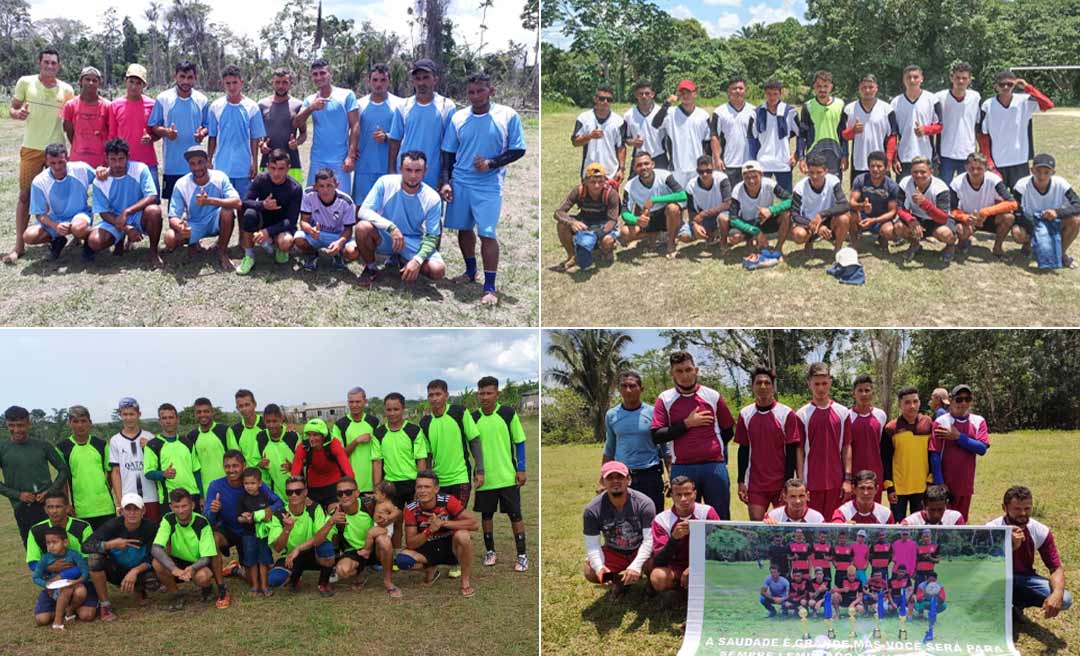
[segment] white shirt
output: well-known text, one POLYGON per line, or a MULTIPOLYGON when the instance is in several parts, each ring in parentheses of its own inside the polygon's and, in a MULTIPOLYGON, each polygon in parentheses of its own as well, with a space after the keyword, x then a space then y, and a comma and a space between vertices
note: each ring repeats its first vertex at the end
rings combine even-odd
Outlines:
POLYGON ((786 505, 774 508, 767 513, 767 517, 774 520, 778 523, 790 523, 794 522, 803 523, 825 523, 825 519, 821 513, 811 508, 806 508, 804 516, 800 520, 795 520, 789 517, 786 512, 786 505))
POLYGON ((952 191, 958 196, 958 209, 966 213, 971 213, 995 204, 1005 199, 997 185, 1003 185, 1002 178, 991 171, 985 171, 983 182, 979 189, 975 189, 971 186, 967 172, 955 177, 949 184, 952 191))
MULTIPOLYGON (((642 181, 640 176, 636 176, 625 186, 625 205, 631 212, 639 213, 647 200, 655 196, 660 196, 673 193, 674 189, 667 183, 673 176, 672 172, 661 169, 654 169, 654 178, 651 186, 646 186, 642 181)), ((654 210, 663 208, 660 206, 655 206, 654 210)))
POLYGON ((672 161, 672 171, 680 185, 685 188, 696 175, 697 158, 704 153, 703 144, 710 139, 709 116, 702 108, 696 107, 690 115, 686 114, 680 105, 669 107, 661 127, 671 141, 672 161))
POLYGON ((799 215, 807 219, 811 219, 820 213, 832 207, 835 201, 835 191, 841 184, 841 180, 831 173, 827 173, 823 187, 820 191, 814 190, 808 177, 802 179, 795 186, 794 194, 799 195, 801 203, 799 215))
POLYGON ((730 183, 722 172, 714 171, 712 188, 706 189, 700 185, 700 178, 696 177, 691 181, 686 191, 692 197, 695 210, 701 212, 718 206, 730 198, 730 187, 728 187, 728 193, 724 195, 724 186, 730 183))
POLYGON ((865 110, 859 99, 847 104, 843 110, 846 117, 846 128, 852 128, 856 122, 861 122, 864 126, 863 133, 856 133, 852 141, 851 164, 852 168, 857 171, 868 171, 867 157, 871 151, 885 151, 885 141, 894 132, 893 123, 889 116, 894 115, 891 105, 875 98, 874 104, 869 111, 865 110))
POLYGON ((612 112, 602 124, 596 116, 594 110, 590 109, 579 114, 576 120, 580 126, 573 136, 579 137, 596 129, 600 129, 604 132, 602 139, 591 139, 583 147, 583 159, 580 176, 584 177, 585 168, 589 163, 598 162, 604 166, 609 176, 613 176, 620 169, 617 153, 618 149, 623 148, 623 138, 622 134, 623 118, 612 112))
POLYGON ((950 89, 945 89, 935 94, 941 107, 943 129, 940 135, 939 149, 942 157, 959 160, 966 160, 967 156, 977 151, 976 130, 979 118, 981 97, 977 91, 967 90, 962 100, 957 100, 950 89))
POLYGON ((1021 179, 1016 185, 1015 190, 1021 196, 1020 209, 1028 217, 1039 217, 1045 210, 1061 208, 1069 204, 1066 195, 1071 186, 1064 178, 1056 175, 1052 176, 1049 188, 1044 195, 1035 188, 1033 176, 1029 175, 1021 179))
POLYGON ((765 112, 764 131, 755 119, 752 123, 753 134, 758 140, 760 145, 757 160, 766 172, 791 172, 789 161, 791 155, 790 144, 790 138, 797 135, 799 131, 796 112, 792 107, 781 101, 777 106, 775 114, 769 112, 765 103, 758 107, 757 112, 765 112))
POLYGON ((153 439, 154 435, 148 431, 142 430, 135 439, 129 439, 119 432, 111 437, 109 441, 109 463, 118 465, 121 477, 122 494, 135 493, 140 495, 144 502, 158 502, 157 484, 146 478, 144 472, 142 439, 153 439))
POLYGON ((729 102, 717 107, 713 113, 716 123, 716 131, 718 136, 722 136, 723 141, 722 160, 727 168, 740 166, 750 159, 748 133, 750 123, 754 121, 754 108, 745 102, 741 110, 736 110, 729 102))
POLYGON ((634 139, 640 136, 643 140, 642 146, 634 149, 633 154, 640 152, 646 152, 655 157, 665 153, 663 141, 664 133, 662 129, 652 127, 652 121, 661 106, 654 103, 652 109, 647 115, 643 115, 636 105, 627 110, 622 116, 626 129, 626 139, 634 139))
MULTIPOLYGON (((929 216, 921 207, 914 203, 912 196, 917 191, 916 184, 910 175, 901 179, 899 185, 904 195, 903 207, 909 211, 919 220, 932 220, 929 216)), ((948 185, 942 180, 936 176, 932 176, 931 181, 926 191, 922 192, 924 196, 936 205, 935 201, 941 193, 950 191, 948 185)))
POLYGON ((757 198, 748 195, 744 182, 738 182, 732 192, 732 199, 738 202, 738 217, 747 222, 756 223, 759 218, 757 210, 763 207, 767 208, 774 204, 778 199, 775 193, 777 182, 771 178, 763 177, 757 198))
POLYGON ((916 123, 923 126, 929 125, 937 122, 937 112, 938 100, 936 96, 928 91, 922 90, 918 98, 912 103, 903 92, 892 99, 891 105, 895 114, 899 130, 899 139, 897 155, 899 160, 904 163, 909 163, 915 156, 933 157, 932 143, 929 136, 916 137, 914 130, 916 123))
POLYGON ((981 132, 990 135, 993 160, 997 166, 1013 166, 1027 163, 1033 156, 1033 147, 1031 139, 1031 118, 1035 112, 1041 111, 1036 100, 1030 94, 1014 93, 1009 106, 1005 107, 996 96, 986 100, 982 104, 981 132))

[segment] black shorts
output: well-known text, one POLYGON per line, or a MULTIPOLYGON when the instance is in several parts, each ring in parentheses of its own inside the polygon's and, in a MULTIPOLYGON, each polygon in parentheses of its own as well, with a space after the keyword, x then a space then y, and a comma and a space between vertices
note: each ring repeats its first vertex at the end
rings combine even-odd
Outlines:
POLYGON ((997 227, 996 220, 1001 214, 986 217, 981 227, 977 228, 978 231, 996 233, 997 227))
MULTIPOLYGON (((106 558, 104 571, 108 582, 117 586, 121 585, 122 581, 132 568, 125 568, 114 561, 110 559, 106 558)), ((154 570, 150 569, 142 572, 137 576, 136 585, 136 589, 140 590, 145 589, 146 577, 154 570)), ((173 562, 178 562, 175 558, 173 562)))
POLYGON ((955 233, 957 229, 956 220, 950 216, 947 219, 946 223, 942 224, 932 220, 919 219, 919 223, 922 227, 924 232, 924 238, 931 236, 939 227, 946 226, 951 232, 955 233))
POLYGON ((193 564, 193 561, 190 561, 176 557, 170 556, 177 569, 185 569, 193 564))
POLYGON ((997 169, 1003 181, 1010 190, 1014 190, 1016 184, 1023 178, 1030 174, 1028 163, 1024 163, 1010 166, 998 166, 997 169))
POLYGON ((171 201, 173 190, 176 183, 184 175, 172 175, 166 174, 163 175, 162 194, 160 200, 167 200, 171 201))
POLYGON ((224 525, 220 525, 214 530, 225 538, 227 544, 219 550, 223 556, 228 556, 230 548, 236 548, 238 557, 243 554, 243 536, 233 531, 224 525))
POLYGON ((336 483, 330 485, 315 487, 309 487, 308 496, 311 500, 317 503, 325 510, 332 504, 337 502, 336 487, 336 483))
POLYGON ((476 492, 475 496, 474 511, 484 514, 493 514, 498 511, 506 514, 521 515, 520 487, 514 485, 501 488, 476 492))
MULTIPOLYGON (((318 564, 315 547, 301 551, 293 561, 292 573, 297 573, 307 571, 316 571, 320 570, 322 566, 318 564)), ((286 568, 285 563, 285 558, 281 557, 274 562, 273 567, 286 568)))
POLYGON ((367 558, 358 554, 358 550, 354 549, 349 549, 342 552, 338 558, 338 561, 348 558, 358 563, 358 571, 363 570, 370 562, 369 558, 367 558))
POLYGON ((649 223, 645 231, 647 233, 663 232, 667 230, 666 221, 665 206, 660 207, 659 209, 655 208, 649 213, 649 223))
POLYGON ((411 480, 393 481, 395 490, 392 501, 396 507, 403 510, 407 504, 413 500, 415 496, 415 479, 411 480))
POLYGON ((457 484, 440 487, 440 492, 452 495, 462 502, 463 506, 467 507, 472 487, 471 483, 466 482, 466 483, 457 484))
POLYGON ((458 560, 453 551, 452 544, 452 537, 448 537, 442 538, 430 539, 415 551, 425 557, 427 566, 448 565, 458 565, 458 560))
POLYGON ((269 236, 273 238, 282 233, 286 232, 290 234, 296 231, 296 227, 293 222, 285 220, 280 220, 273 223, 267 224, 262 213, 254 209, 250 208, 245 210, 242 216, 241 225, 242 230, 251 233, 266 229, 269 236))

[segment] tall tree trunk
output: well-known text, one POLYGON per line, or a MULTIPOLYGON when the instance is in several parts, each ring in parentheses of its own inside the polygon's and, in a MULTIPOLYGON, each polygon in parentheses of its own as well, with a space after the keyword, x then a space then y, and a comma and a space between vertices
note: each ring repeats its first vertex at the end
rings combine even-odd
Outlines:
POLYGON ((437 60, 442 52, 442 36, 443 6, 441 0, 426 0, 425 15, 425 53, 430 59, 437 60))

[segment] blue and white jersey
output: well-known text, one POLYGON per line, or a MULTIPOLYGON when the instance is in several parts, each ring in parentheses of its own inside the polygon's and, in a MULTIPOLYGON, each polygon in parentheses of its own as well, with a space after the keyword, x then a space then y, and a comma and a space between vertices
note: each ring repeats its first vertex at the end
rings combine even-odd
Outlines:
POLYGON ((237 104, 229 103, 224 95, 210 104, 208 122, 209 136, 217 139, 216 149, 213 158, 214 169, 225 173, 229 177, 235 178, 248 176, 252 162, 251 151, 251 140, 264 138, 266 134, 261 111, 256 102, 245 96, 237 104))
POLYGON ((104 181, 94 178, 93 183, 93 210, 95 214, 108 213, 117 215, 127 208, 147 197, 154 196, 158 194, 153 177, 148 166, 140 162, 129 161, 126 173, 120 177, 109 176, 104 181))
POLYGON ((395 111, 390 133, 390 138, 401 142, 396 167, 400 166, 401 154, 411 150, 422 150, 427 157, 428 169, 423 181, 434 188, 437 188, 441 164, 441 149, 445 129, 449 125, 450 117, 456 112, 456 107, 452 100, 435 93, 431 103, 423 104, 417 102, 415 95, 403 100, 395 111))
POLYGON ((376 182, 362 203, 362 208, 373 211, 392 222, 406 236, 437 235, 441 233, 442 198, 430 185, 422 182, 419 191, 415 194, 409 194, 402 189, 400 173, 381 176, 376 182))
POLYGON ((95 169, 84 162, 71 161, 67 162, 67 175, 61 180, 54 179, 50 169, 46 168, 33 179, 31 187, 30 212, 31 216, 47 215, 55 221, 69 221, 76 215, 80 213, 90 214, 89 191, 95 175, 95 169))
POLYGON ((506 166, 484 172, 477 171, 474 165, 474 158, 478 155, 486 159, 492 159, 509 150, 524 150, 526 146, 520 119, 517 113, 508 106, 492 103, 487 114, 475 114, 471 108, 456 112, 451 118, 450 125, 445 133, 441 147, 443 151, 456 153, 456 160, 452 175, 455 184, 463 184, 475 189, 483 189, 494 194, 501 193, 502 184, 506 174, 506 166))
POLYGON ((167 128, 175 125, 178 135, 174 141, 163 137, 164 175, 184 175, 190 171, 184 155, 187 149, 197 143, 194 136, 197 129, 208 126, 208 116, 209 102, 205 94, 193 89, 189 98, 180 98, 174 86, 157 95, 147 126, 161 126, 167 128))
MULTIPOLYGON (((358 104, 354 92, 348 89, 332 86, 330 96, 325 99, 324 109, 310 113, 313 123, 313 136, 310 156, 311 162, 328 163, 340 165, 348 155, 348 145, 349 113, 358 111, 358 104)), ((316 94, 311 94, 304 99, 301 109, 305 109, 313 104, 316 94)))
MULTIPOLYGON (((375 102, 369 94, 357 100, 360 119, 359 156, 355 170, 360 173, 383 174, 387 171, 389 144, 388 140, 381 143, 374 141, 373 135, 379 128, 389 136, 393 122, 394 112, 403 101, 403 99, 390 93, 383 102, 375 102)), ((429 168, 433 164, 428 162, 429 168)))
POLYGON ((193 174, 189 173, 178 180, 175 184, 169 206, 169 215, 181 218, 185 217, 189 224, 201 225, 211 222, 218 214, 221 208, 213 205, 198 206, 196 202, 196 196, 205 190, 209 197, 221 199, 228 198, 239 198, 239 194, 230 182, 229 177, 225 172, 212 168, 208 173, 209 181, 204 185, 200 185, 195 182, 193 174))

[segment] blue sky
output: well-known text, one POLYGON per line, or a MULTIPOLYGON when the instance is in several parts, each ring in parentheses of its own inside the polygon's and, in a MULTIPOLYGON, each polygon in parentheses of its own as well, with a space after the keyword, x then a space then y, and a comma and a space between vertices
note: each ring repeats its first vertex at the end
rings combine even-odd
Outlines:
MULTIPOLYGON (((696 18, 712 37, 723 37, 732 34, 745 25, 761 22, 766 23, 781 22, 792 16, 805 23, 806 4, 804 0, 651 0, 661 9, 678 18, 696 18)), ((548 31, 543 34, 543 40, 562 46, 566 45, 566 40, 557 32, 548 31)))
POLYGON ((87 405, 93 419, 107 421, 121 396, 137 397, 145 415, 153 415, 158 404, 167 401, 182 407, 190 404, 198 396, 206 396, 226 410, 233 410, 233 393, 242 386, 252 390, 260 407, 271 402, 283 404, 344 399, 348 389, 359 384, 372 396, 381 396, 396 390, 413 399, 426 394, 426 383, 433 378, 445 378, 452 392, 474 387, 484 374, 517 381, 538 378, 538 340, 536 330, 314 329, 142 329, 0 330, 5 349, 4 375, 0 380, 0 406, 19 405, 47 410, 78 404, 87 405))

